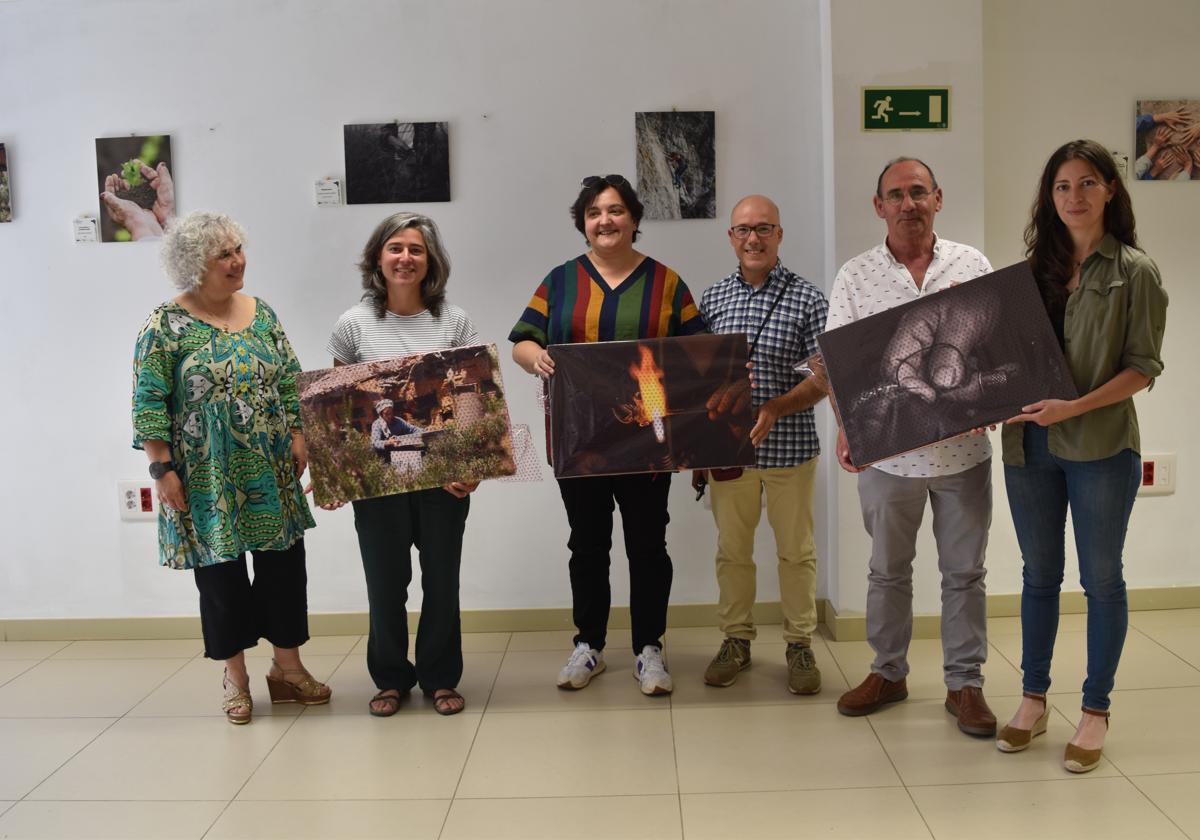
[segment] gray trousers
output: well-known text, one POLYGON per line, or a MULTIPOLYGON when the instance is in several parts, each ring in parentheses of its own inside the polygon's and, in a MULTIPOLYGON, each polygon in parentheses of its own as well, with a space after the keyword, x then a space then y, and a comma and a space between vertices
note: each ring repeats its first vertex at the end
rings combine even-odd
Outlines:
POLYGON ((981 668, 987 657, 984 558, 991 518, 991 460, 957 474, 932 478, 897 477, 871 467, 859 475, 858 486, 865 528, 872 538, 866 620, 868 641, 876 655, 871 670, 892 682, 908 675, 907 651, 912 637, 912 566, 916 552, 916 540, 928 496, 933 513, 933 527, 942 579, 941 635, 944 657, 944 680, 950 691, 983 684, 981 668))

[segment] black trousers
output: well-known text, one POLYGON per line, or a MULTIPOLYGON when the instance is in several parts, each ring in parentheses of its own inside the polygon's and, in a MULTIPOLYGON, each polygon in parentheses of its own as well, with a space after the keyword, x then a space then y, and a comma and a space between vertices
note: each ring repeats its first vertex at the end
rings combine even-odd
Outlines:
POLYGON ((573 619, 578 631, 574 643, 584 642, 601 651, 605 645, 611 598, 609 575, 614 503, 620 507, 630 579, 630 603, 633 650, 637 655, 645 645, 660 645, 666 629, 667 609, 673 574, 671 561, 666 549, 667 506, 671 473, 642 474, 562 479, 558 481, 571 531, 568 544, 571 554, 569 564, 573 603, 573 619))
POLYGON ((261 637, 282 648, 299 647, 308 641, 305 550, 303 538, 284 551, 252 551, 254 571, 253 583, 249 578, 245 554, 234 560, 196 568, 193 576, 200 594, 200 613, 206 658, 218 660, 229 659, 245 649, 256 646, 261 637))
POLYGON ((459 578, 463 536, 470 503, 469 498, 459 499, 440 488, 425 490, 353 502, 356 528, 367 585, 370 627, 367 650, 367 666, 377 688, 407 691, 417 684, 425 691, 457 687, 463 668, 459 594, 459 578), (411 547, 418 548, 423 595, 415 649, 415 667, 408 657, 408 620, 406 606, 412 574, 411 547))

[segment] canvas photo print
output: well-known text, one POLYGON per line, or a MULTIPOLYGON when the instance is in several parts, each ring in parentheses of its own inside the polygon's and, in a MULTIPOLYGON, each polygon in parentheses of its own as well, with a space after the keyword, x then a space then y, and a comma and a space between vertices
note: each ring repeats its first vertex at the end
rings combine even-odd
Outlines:
POLYGON ((746 335, 730 334, 627 341, 553 345, 548 349, 556 366, 549 385, 551 459, 556 477, 568 477, 754 465, 754 451, 748 437, 753 420, 748 398, 740 401, 740 409, 712 417, 706 403, 716 393, 749 394, 746 335))
POLYGON ((857 466, 865 466, 1018 415, 1023 406, 1045 398, 1075 399, 1078 395, 1027 263, 1023 262, 827 332, 817 338, 837 409, 849 445, 851 461, 857 466))
POLYGON ((297 380, 316 503, 344 502, 442 486, 454 481, 472 482, 516 473, 509 418, 495 344, 458 348, 302 373, 297 380))
POLYGON ((448 127, 446 122, 390 123, 344 125, 344 144, 347 204, 361 204, 431 202, 445 202, 450 200, 448 127))
POLYGON ((102 242, 125 242, 159 238, 176 216, 175 186, 172 174, 171 143, 168 134, 95 139, 98 181, 100 234, 102 242))
POLYGON ((635 117, 637 192, 645 207, 645 218, 660 220, 670 219, 715 218, 715 116, 713 111, 672 112, 636 112, 635 117))
POLYGON ((1137 102, 1135 118, 1135 153, 1134 174, 1137 180, 1167 181, 1187 181, 1200 179, 1200 99, 1141 100, 1137 102))
POLYGON ((0 223, 11 222, 12 218, 11 192, 5 144, 0 143, 0 223))

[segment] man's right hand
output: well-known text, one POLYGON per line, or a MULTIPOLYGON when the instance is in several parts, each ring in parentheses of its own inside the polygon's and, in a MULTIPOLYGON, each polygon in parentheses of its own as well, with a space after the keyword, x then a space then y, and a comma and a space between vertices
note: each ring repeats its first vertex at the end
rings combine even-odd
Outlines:
POLYGON ((839 428, 836 446, 836 453, 838 461, 842 468, 848 472, 855 474, 863 472, 864 468, 859 467, 853 464, 850 457, 850 452, 847 439, 844 430, 839 428))

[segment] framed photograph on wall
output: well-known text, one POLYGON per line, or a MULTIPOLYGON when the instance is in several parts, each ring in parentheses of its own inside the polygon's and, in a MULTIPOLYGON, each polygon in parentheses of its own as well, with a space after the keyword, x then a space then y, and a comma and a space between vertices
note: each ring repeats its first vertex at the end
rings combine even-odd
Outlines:
POLYGON ((1145 181, 1183 181, 1200 180, 1200 99, 1157 99, 1137 101, 1135 116, 1135 149, 1134 178, 1145 181))
POLYGON ((4 143, 0 143, 0 223, 12 222, 12 206, 11 191, 6 148, 4 143))
POLYGON ((715 113, 711 111, 670 112, 636 112, 635 118, 637 190, 639 198, 645 205, 645 219, 663 220, 670 219, 715 218, 715 113))
POLYGON ((448 126, 445 122, 396 122, 344 125, 344 143, 347 204, 443 202, 450 201, 448 126))
POLYGON ((176 189, 172 173, 171 142, 169 135, 159 134, 96 139, 97 182, 100 195, 99 221, 102 242, 123 242, 158 239, 176 216, 176 189))
POLYGON ((1074 399, 1078 394, 1027 262, 1022 262, 824 333, 817 338, 833 394, 833 403, 846 434, 852 462, 860 468, 1018 415, 1023 406, 1045 398, 1074 399))

